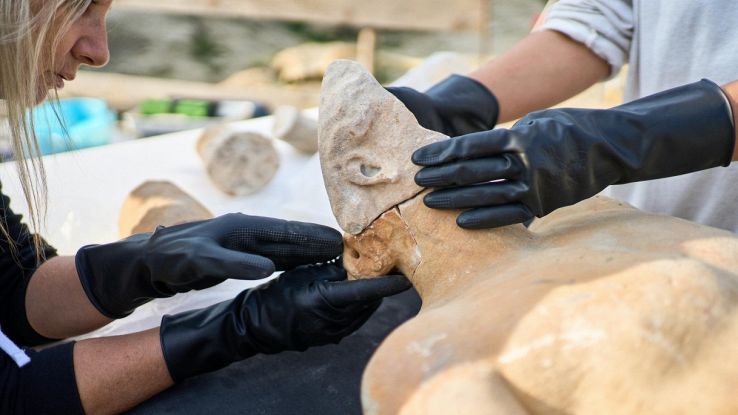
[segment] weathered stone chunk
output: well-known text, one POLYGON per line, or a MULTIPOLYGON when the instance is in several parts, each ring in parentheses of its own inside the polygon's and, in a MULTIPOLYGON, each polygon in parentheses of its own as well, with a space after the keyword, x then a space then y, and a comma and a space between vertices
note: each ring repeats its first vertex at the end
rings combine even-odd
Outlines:
POLYGON ((119 218, 119 237, 124 238, 137 233, 152 232, 158 225, 170 226, 188 222, 212 218, 213 214, 205 207, 191 196, 169 181, 146 181, 140 185, 129 194, 122 207, 119 218))
POLYGON ((333 211, 341 228, 352 234, 358 234, 386 210, 414 196, 423 189, 414 183, 414 175, 420 168, 411 162, 410 156, 415 149, 448 138, 442 134, 422 128, 413 115, 403 104, 381 86, 360 64, 352 61, 340 60, 330 65, 323 81, 319 120, 319 151, 324 180, 333 211))
POLYGON ((318 149, 318 126, 316 121, 312 118, 305 116, 299 108, 287 105, 278 107, 274 114, 273 136, 287 142, 301 152, 308 154, 314 154, 318 149))
POLYGON ((375 352, 364 373, 361 396, 365 415, 506 414, 608 414, 669 415, 686 411, 696 414, 736 414, 738 409, 734 386, 738 381, 738 363, 731 358, 738 342, 738 238, 735 234, 667 216, 646 213, 605 197, 595 197, 555 211, 526 228, 519 224, 492 229, 469 230, 458 227, 455 220, 460 211, 428 208, 412 177, 417 169, 408 160, 416 146, 442 138, 419 128, 412 116, 356 65, 342 62, 331 68, 325 82, 320 124, 320 153, 325 182, 338 223, 353 235, 344 235, 343 265, 351 277, 368 278, 399 272, 409 278, 423 300, 419 314, 392 332, 375 352))
POLYGON ((217 188, 228 194, 236 196, 244 196, 258 191, 271 181, 279 168, 279 156, 271 140, 255 132, 236 132, 225 126, 215 126, 206 130, 197 142, 197 149, 205 165, 208 175, 217 188))

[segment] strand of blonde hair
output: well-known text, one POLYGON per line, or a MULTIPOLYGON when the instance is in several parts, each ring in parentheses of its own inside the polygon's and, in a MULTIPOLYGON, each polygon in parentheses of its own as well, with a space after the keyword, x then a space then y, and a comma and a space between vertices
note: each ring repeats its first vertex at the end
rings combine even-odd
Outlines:
MULTIPOLYGON (((91 0, 0 0, 0 90, 2 94, 17 171, 29 214, 29 220, 37 255, 37 262, 42 262, 44 252, 39 234, 47 212, 47 186, 46 173, 34 131, 35 121, 28 110, 37 104, 39 89, 46 83, 44 71, 39 74, 39 68, 53 68, 55 50, 62 36, 89 5, 91 0)), ((14 241, 7 228, 7 223, 0 221, 0 231, 9 244, 13 256, 17 258, 14 241)), ((61 119, 56 106, 55 116, 61 119)), ((54 90, 53 101, 58 101, 54 90)))

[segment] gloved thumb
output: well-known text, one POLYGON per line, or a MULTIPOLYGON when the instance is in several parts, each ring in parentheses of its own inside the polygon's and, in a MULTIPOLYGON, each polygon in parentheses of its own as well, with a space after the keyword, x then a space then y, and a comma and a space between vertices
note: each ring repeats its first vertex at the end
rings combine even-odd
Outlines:
POLYGON ((324 286, 323 295, 328 302, 335 307, 343 307, 357 304, 374 302, 388 296, 400 293, 412 287, 412 285, 408 279, 401 275, 392 275, 383 277, 352 281, 330 282, 326 282, 324 286))
POLYGON ((266 278, 275 272, 275 264, 269 258, 259 255, 227 249, 218 245, 210 244, 202 244, 198 249, 198 259, 201 269, 213 275, 222 279, 228 278, 246 280, 256 280, 266 278))

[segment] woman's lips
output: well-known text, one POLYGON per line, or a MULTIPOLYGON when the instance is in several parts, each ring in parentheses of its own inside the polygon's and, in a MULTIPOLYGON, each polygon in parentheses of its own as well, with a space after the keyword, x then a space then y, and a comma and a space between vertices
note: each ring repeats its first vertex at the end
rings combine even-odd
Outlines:
POLYGON ((53 79, 54 84, 57 89, 60 89, 64 87, 65 82, 74 80, 75 76, 74 74, 55 73, 54 76, 54 81, 53 79))

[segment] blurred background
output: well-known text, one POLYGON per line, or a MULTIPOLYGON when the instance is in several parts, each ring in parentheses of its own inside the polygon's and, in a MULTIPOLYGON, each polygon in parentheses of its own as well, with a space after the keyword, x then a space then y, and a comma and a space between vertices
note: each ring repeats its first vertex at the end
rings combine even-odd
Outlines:
MULTIPOLYGON (((486 60, 505 52, 530 31, 552 0, 460 0, 454 1, 420 0, 359 2, 354 0, 283 0, 264 2, 252 0, 115 0, 108 22, 111 61, 105 68, 84 70, 60 92, 60 108, 65 124, 59 122, 50 103, 35 109, 36 118, 41 120, 36 130, 42 153, 49 154, 202 127, 214 123, 268 115, 283 105, 304 109, 318 106, 321 76, 328 64, 336 58, 356 59, 368 67, 381 83, 392 83, 414 68, 421 67, 420 79, 401 81, 421 89, 442 75, 452 72, 467 72, 486 60)), ((618 103, 620 86, 617 80, 594 88, 566 105, 601 106, 618 103)), ((0 113, 0 155, 5 161, 14 158, 5 138, 0 113)))
MULTIPOLYGON (((353 0, 335 1, 304 1, 281 2, 306 11, 294 14, 288 9, 281 17, 278 11, 255 12, 252 18, 245 9, 242 17, 212 15, 182 0, 183 9, 141 6, 137 1, 117 1, 109 17, 111 61, 101 72, 230 85, 236 88, 272 86, 285 92, 264 99, 310 106, 317 105, 316 92, 320 82, 320 67, 334 58, 355 58, 357 53, 357 41, 368 44, 362 37, 362 29, 374 30, 376 40, 372 43, 375 57, 373 71, 380 82, 391 82, 434 52, 445 51, 455 52, 475 58, 480 54, 491 55, 502 53, 528 33, 545 4, 545 0, 517 0, 513 1, 469 0, 457 2, 412 1, 420 7, 448 4, 439 10, 426 11, 427 18, 418 17, 415 7, 401 7, 390 17, 377 10, 375 16, 354 4, 366 3, 353 0), (329 7, 332 2, 347 10, 327 18, 322 7, 329 7), (310 3, 319 5, 310 11, 310 3), (199 14, 187 14, 190 10, 199 14)), ((371 6, 369 10, 383 7, 371 6)))

